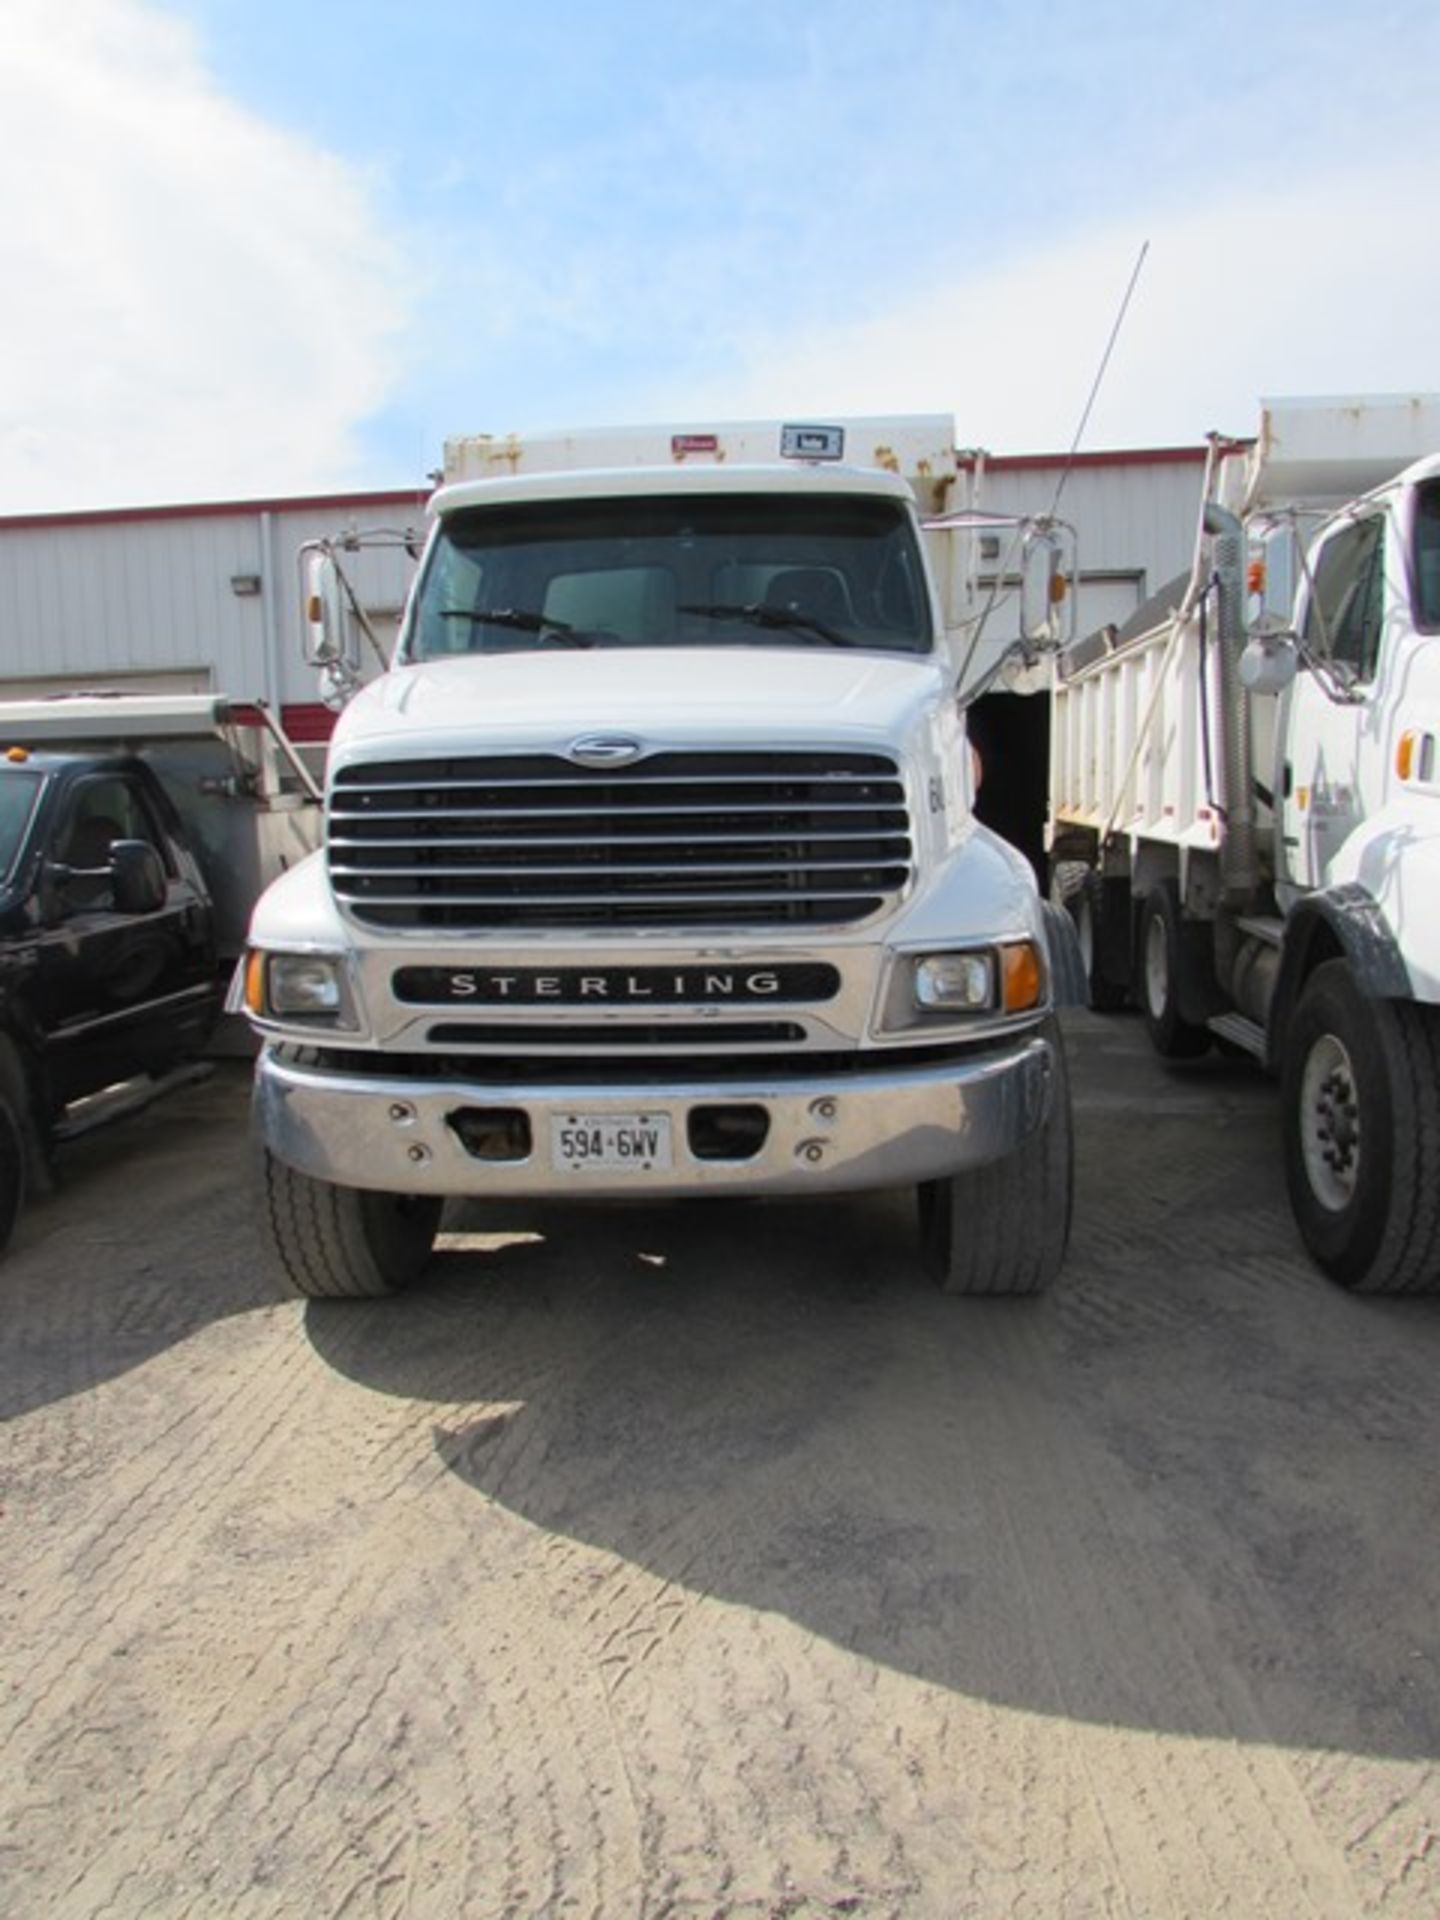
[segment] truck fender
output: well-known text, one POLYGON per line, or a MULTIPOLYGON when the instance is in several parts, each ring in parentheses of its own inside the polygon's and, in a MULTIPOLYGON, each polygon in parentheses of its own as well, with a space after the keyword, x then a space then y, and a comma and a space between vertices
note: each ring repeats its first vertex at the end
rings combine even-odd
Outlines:
POLYGON ((1411 999, 1409 976, 1398 945, 1377 902, 1361 885, 1349 883, 1308 893, 1295 905, 1287 919, 1280 971, 1273 996, 1267 1034, 1267 1066, 1279 1072, 1289 1022, 1309 974, 1326 958, 1343 957, 1363 995, 1378 999, 1411 999))
POLYGON ((1089 993, 1085 967, 1074 920, 1065 908, 1053 902, 1043 900, 1042 906, 1050 972, 1053 1004, 1058 1007, 1089 1005, 1089 993))

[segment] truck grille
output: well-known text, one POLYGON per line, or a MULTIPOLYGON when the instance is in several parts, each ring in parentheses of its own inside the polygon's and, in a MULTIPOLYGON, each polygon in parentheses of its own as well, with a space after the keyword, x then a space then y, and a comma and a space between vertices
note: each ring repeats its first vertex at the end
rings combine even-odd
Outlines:
POLYGON ((333 890, 356 917, 377 927, 416 928, 846 925, 871 916, 906 886, 911 872, 910 825, 898 766, 884 754, 778 752, 659 753, 630 768, 591 770, 547 754, 386 762, 340 769, 329 800, 327 853, 333 890))

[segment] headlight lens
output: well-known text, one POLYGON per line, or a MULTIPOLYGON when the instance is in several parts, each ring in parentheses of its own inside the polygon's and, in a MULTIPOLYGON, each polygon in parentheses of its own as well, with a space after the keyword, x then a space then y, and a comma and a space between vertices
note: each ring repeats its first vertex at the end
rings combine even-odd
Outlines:
POLYGON ((275 954, 270 957, 268 969, 268 997, 271 1009, 277 1014, 308 1015, 337 1013, 342 1005, 341 984, 335 961, 323 956, 275 954))
POLYGON ((354 1025, 344 963, 340 957, 320 954, 272 953, 251 950, 245 970, 245 1002, 248 1011, 260 1018, 315 1020, 338 1026, 354 1025))
POLYGON ((888 977, 877 1026, 882 1033, 899 1034, 955 1023, 963 1024, 1030 1013, 1044 1006, 1049 977, 1042 951, 1032 939, 1022 939, 953 950, 897 956, 888 977))
POLYGON ((926 956, 914 962, 913 991, 917 1006, 928 1011, 977 1012, 995 1005, 994 966, 992 953, 982 951, 926 956))

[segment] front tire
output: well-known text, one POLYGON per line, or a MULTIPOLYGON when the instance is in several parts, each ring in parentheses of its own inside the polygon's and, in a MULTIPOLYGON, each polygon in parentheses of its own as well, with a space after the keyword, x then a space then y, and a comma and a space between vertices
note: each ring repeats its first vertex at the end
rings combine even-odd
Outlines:
POLYGON ((417 1279, 430 1257, 443 1203, 434 1198, 359 1190, 338 1186, 295 1170, 262 1148, 258 1175, 260 1237, 273 1271, 291 1296, 319 1299, 379 1297, 401 1290, 417 1279))
POLYGON ((1069 1080, 1062 1035, 1053 1019, 1044 1032, 1051 1045, 1052 1071, 1047 1117, 1016 1151, 1001 1160, 917 1187, 922 1253, 930 1273, 942 1292, 972 1296, 1035 1296, 1048 1289, 1060 1272, 1068 1242, 1073 1196, 1073 1144, 1069 1080))
POLYGON ((1316 1263, 1338 1283, 1355 1291, 1380 1294, 1440 1292, 1440 1009, 1364 997, 1344 961, 1335 960, 1318 967, 1304 988, 1286 1036, 1282 1088, 1287 1186, 1299 1232, 1316 1263))
POLYGON ((1138 933, 1138 975, 1139 995, 1147 1032, 1156 1051, 1165 1058, 1196 1058, 1209 1049, 1212 1037, 1207 1027, 1187 1021, 1181 1013, 1181 972, 1186 956, 1184 927, 1176 883, 1167 879, 1156 884, 1144 898, 1138 933))

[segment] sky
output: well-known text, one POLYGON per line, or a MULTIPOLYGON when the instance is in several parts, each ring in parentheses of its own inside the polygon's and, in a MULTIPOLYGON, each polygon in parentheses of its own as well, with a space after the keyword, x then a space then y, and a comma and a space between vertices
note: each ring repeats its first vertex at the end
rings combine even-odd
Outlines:
POLYGON ((452 433, 893 413, 953 414, 957 444, 1017 454, 1085 449, 1198 444, 1207 431, 1253 432, 1261 397, 1440 390, 1440 257, 1431 202, 1440 188, 1440 9, 1432 1, 1180 6, 1114 0, 479 0, 0 0, 0 514, 422 486, 452 433))

